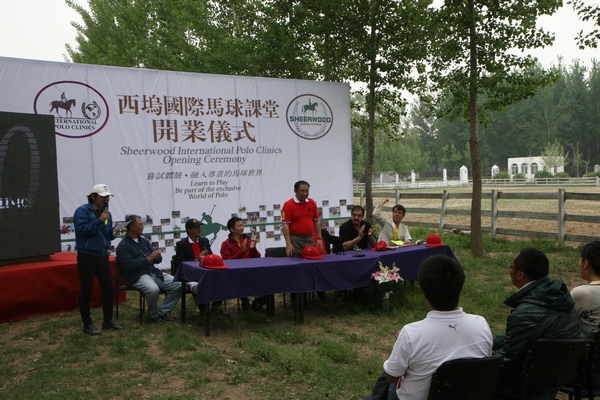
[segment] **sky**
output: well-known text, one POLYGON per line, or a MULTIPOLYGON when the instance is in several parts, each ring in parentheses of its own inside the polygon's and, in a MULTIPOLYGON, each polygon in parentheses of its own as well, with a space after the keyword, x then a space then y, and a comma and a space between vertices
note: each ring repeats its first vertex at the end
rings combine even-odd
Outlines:
MULTIPOLYGON (((0 0, 0 56, 64 62, 67 53, 65 47, 66 43, 76 47, 75 37, 76 33, 75 28, 70 25, 72 21, 81 22, 80 16, 66 4, 64 0, 0 0)), ((574 39, 578 31, 582 28, 586 31, 590 31, 594 24, 580 22, 568 4, 551 17, 543 17, 538 21, 545 29, 556 33, 555 44, 549 48, 532 50, 531 54, 538 58, 543 67, 548 68, 556 64, 559 56, 563 56, 564 62, 568 67, 574 59, 578 59, 587 66, 591 65, 591 58, 600 59, 600 50, 596 49, 579 50, 574 39)), ((87 8, 87 0, 73 0, 78 4, 87 8)), ((589 0, 585 2, 594 5, 595 1, 589 0)))

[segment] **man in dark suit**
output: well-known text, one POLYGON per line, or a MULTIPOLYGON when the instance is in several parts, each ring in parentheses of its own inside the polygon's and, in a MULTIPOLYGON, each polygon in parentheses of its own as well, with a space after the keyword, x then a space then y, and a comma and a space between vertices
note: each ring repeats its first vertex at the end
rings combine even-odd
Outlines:
MULTIPOLYGON (((213 254, 208 239, 200 237, 201 233, 201 225, 205 225, 197 219, 193 218, 186 221, 185 227, 188 235, 187 238, 182 239, 176 243, 176 249, 175 262, 178 267, 183 261, 198 261, 200 264, 206 255, 213 254)), ((211 309, 213 311, 220 311, 220 308, 222 301, 214 302, 213 301, 211 309)), ((188 285, 191 291, 195 294, 197 293, 197 282, 189 282, 188 285)), ((201 313, 205 310, 205 304, 197 305, 201 313)))

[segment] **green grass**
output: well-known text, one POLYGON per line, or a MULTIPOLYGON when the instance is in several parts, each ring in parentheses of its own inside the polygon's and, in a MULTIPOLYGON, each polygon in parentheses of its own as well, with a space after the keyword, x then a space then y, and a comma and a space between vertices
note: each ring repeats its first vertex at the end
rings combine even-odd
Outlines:
MULTIPOLYGON (((405 324, 424 318, 428 310, 417 284, 399 284, 391 297, 392 311, 388 314, 374 311, 373 292, 370 288, 362 302, 332 302, 326 307, 317 304, 314 310, 306 310, 306 325, 293 325, 293 313, 289 308, 283 309, 282 298, 277 297, 277 316, 268 317, 254 313, 239 314, 234 301, 229 302, 225 316, 214 317, 210 338, 204 337, 204 328, 196 310, 189 306, 186 325, 176 322, 154 325, 137 323, 137 299, 132 298, 121 306, 120 323, 126 328, 120 332, 109 331, 97 338, 82 334, 78 312, 32 318, 19 322, 0 325, 0 399, 119 399, 124 398, 171 399, 363 399, 368 393, 393 345, 396 333, 405 324)), ((449 244, 465 270, 467 279, 461 298, 461 305, 465 311, 485 316, 494 333, 502 333, 509 310, 502 302, 516 290, 510 283, 508 264, 519 250, 526 247, 536 247, 546 252, 551 260, 551 279, 563 279, 570 287, 583 283, 577 273, 578 249, 557 246, 555 242, 542 240, 518 241, 484 238, 485 256, 476 260, 470 255, 468 235, 444 234, 443 241, 449 244)), ((411 233, 415 239, 424 238, 431 232, 422 228, 412 228, 411 233)), ((93 309, 94 318, 100 319, 101 309, 93 309)))

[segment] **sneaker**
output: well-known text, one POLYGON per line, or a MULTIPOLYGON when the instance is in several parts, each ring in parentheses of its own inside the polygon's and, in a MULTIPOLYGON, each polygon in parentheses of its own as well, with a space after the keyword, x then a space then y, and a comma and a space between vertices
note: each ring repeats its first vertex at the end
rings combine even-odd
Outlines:
POLYGON ((196 282, 187 282, 187 284, 186 284, 188 288, 193 294, 197 294, 197 287, 198 283, 196 282))
POLYGON ((113 319, 107 321, 103 321, 102 325, 102 329, 105 330, 106 329, 121 330, 123 329, 122 326, 118 325, 113 319))
POLYGON ((102 335, 102 332, 95 327, 92 323, 91 323, 84 325, 83 332, 93 336, 102 335))
POLYGON ((174 319, 168 314, 159 314, 159 316, 158 318, 163 321, 168 322, 174 321, 174 319))

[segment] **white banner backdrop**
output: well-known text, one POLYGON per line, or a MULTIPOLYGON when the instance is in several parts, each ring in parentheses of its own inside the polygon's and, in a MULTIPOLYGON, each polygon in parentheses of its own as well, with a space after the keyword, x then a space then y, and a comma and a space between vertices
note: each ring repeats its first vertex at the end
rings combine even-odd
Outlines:
MULTIPOLYGON (((221 242, 227 238, 226 221, 234 215, 241 217, 258 238, 261 252, 267 247, 285 245, 280 229, 280 206, 293 195, 293 185, 298 179, 310 182, 310 196, 321 206, 323 219, 349 215, 347 205, 353 203, 349 84, 339 83, 185 73, 27 60, 0 57, 0 111, 55 115, 61 227, 64 251, 74 250, 72 216, 76 208, 87 201, 86 197, 95 183, 106 183, 115 197, 111 199, 110 210, 115 221, 122 221, 127 214, 139 214, 144 218, 155 245, 166 251, 168 261, 176 242, 187 218, 197 218, 204 221, 203 234, 211 240, 213 251, 218 254, 221 242)), ((328 221, 331 231, 338 222, 328 221)))

